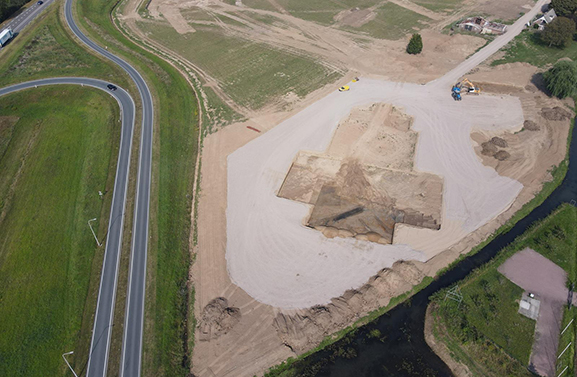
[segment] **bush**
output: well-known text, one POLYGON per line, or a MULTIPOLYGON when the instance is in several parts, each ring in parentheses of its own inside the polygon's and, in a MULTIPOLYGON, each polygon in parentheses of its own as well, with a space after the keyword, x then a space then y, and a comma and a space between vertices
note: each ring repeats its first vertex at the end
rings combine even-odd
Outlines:
POLYGON ((551 0, 550 7, 554 9, 556 14, 559 16, 569 17, 574 15, 577 10, 577 0, 551 0))
POLYGON ((573 21, 565 17, 558 17, 545 27, 545 29, 541 35, 542 40, 550 46, 555 46, 563 48, 567 47, 572 41, 576 29, 575 24, 573 21))
POLYGON ((422 52, 423 46, 422 38, 420 34, 413 34, 406 49, 407 53, 412 54, 418 54, 422 52))
POLYGON ((544 79, 548 89, 553 95, 560 98, 564 98, 575 94, 575 89, 577 86, 577 67, 574 62, 566 61, 561 61, 557 63, 549 70, 543 74, 544 79))

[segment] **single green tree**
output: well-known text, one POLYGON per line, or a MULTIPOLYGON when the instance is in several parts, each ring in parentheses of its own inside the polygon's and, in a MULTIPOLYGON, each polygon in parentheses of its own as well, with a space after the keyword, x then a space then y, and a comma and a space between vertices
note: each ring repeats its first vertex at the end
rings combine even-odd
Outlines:
POLYGON ((575 94, 577 86, 577 65, 571 61, 560 61, 547 71, 543 75, 548 90, 555 96, 559 98, 564 98, 575 94))
POLYGON ((406 49, 407 53, 412 54, 418 54, 422 52, 423 46, 422 38, 420 34, 413 34, 406 49))
POLYGON ((559 16, 569 17, 574 15, 577 10, 577 0, 551 0, 550 7, 554 9, 556 14, 559 16))
POLYGON ((565 17, 558 17, 545 27, 545 28, 541 35, 542 40, 550 46, 555 46, 563 48, 567 47, 571 43, 573 39, 573 35, 575 34, 576 26, 572 20, 565 17))

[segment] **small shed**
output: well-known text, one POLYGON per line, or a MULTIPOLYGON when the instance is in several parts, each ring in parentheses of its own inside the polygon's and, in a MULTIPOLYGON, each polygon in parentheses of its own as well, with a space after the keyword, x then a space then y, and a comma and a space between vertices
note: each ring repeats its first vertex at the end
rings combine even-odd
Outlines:
POLYGON ((540 305, 540 301, 531 295, 526 292, 525 291, 522 295, 521 301, 519 303, 519 308, 518 312, 523 315, 531 319, 537 320, 539 315, 540 305))

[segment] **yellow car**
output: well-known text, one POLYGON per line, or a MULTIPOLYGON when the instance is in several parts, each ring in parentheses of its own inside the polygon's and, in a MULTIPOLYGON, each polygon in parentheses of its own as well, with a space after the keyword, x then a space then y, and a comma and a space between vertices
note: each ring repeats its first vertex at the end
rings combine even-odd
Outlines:
POLYGON ((354 82, 358 82, 360 80, 359 77, 355 77, 352 81, 354 84, 354 82))
POLYGON ((343 86, 339 88, 339 91, 342 92, 349 91, 350 89, 350 87, 348 86, 343 86))

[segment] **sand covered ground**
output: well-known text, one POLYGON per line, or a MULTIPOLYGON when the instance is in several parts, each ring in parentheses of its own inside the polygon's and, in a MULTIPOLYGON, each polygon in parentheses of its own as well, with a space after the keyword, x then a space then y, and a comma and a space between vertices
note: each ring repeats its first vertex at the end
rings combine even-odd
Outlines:
MULTIPOLYGON (((293 111, 255 114, 249 121, 232 125, 206 138, 203 147, 202 179, 199 204, 197 257, 191 275, 196 291, 195 312, 199 322, 193 358, 193 373, 199 376, 252 376, 289 357, 315 346, 321 339, 409 289, 426 275, 431 275, 479 242, 505 221, 538 191, 550 167, 562 160, 569 121, 545 119, 539 106, 554 108, 559 105, 544 97, 531 103, 538 95, 527 79, 517 90, 495 90, 479 97, 467 97, 460 103, 451 102, 447 87, 507 42, 501 37, 491 47, 470 58, 447 76, 426 86, 362 79, 347 94, 325 88, 296 103, 294 110, 314 104, 300 113, 293 111), (357 157, 378 160, 383 151, 359 148, 343 151, 349 133, 339 142, 334 130, 353 108, 383 102, 400 107, 415 119, 410 131, 419 133, 414 163, 409 164, 411 154, 403 147, 395 148, 396 163, 389 167, 435 173, 445 180, 441 231, 399 226, 395 245, 378 245, 370 242, 338 238, 328 239, 318 232, 303 225, 309 209, 306 204, 280 198, 276 195, 294 157, 301 151, 352 153, 357 157), (506 140, 511 159, 500 161, 480 153, 480 145, 496 136, 506 140), (528 151, 522 147, 528 140, 514 140, 508 135, 520 135, 526 119, 534 120, 541 128, 526 135, 540 135, 528 151), (486 189, 486 196, 473 193, 471 179, 478 190, 486 189), (228 199, 249 205, 232 208, 228 199), (312 276, 317 272, 333 286, 312 276), (537 155, 528 164, 525 155, 537 155), (325 305, 305 308, 316 303, 325 305)), ((330 61, 352 66, 368 74, 379 74, 415 82, 424 82, 455 66, 484 42, 475 37, 437 38, 433 31, 422 32, 431 42, 422 56, 401 61, 405 42, 370 42, 376 52, 390 50, 393 54, 368 57, 361 47, 345 41, 342 34, 290 18, 291 25, 301 25, 316 38, 314 44, 295 38, 300 31, 288 29, 280 44, 323 56, 330 61), (333 49, 337 45, 346 46, 346 54, 333 49)), ((513 67, 508 73, 498 71, 494 84, 516 75, 520 67, 513 67)), ((255 32, 249 38, 273 38, 276 34, 255 32)), ((399 146, 412 143, 411 136, 394 140, 399 146)))
MULTIPOLYGON (((419 133, 415 162, 415 170, 436 174, 444 178, 443 222, 459 223, 463 236, 475 230, 508 208, 523 187, 519 182, 499 175, 479 161, 471 145, 470 133, 473 128, 491 131, 521 129, 524 121, 521 105, 517 98, 509 96, 487 96, 467 97, 467 101, 455 102, 446 91, 419 85, 364 79, 352 85, 350 92, 334 92, 228 156, 227 238, 235 241, 227 243, 227 265, 232 281, 260 302, 282 308, 304 308, 328 302, 350 288, 360 287, 369 277, 398 260, 428 260, 441 250, 415 249, 411 244, 421 238, 430 239, 430 230, 413 229, 410 239, 404 238, 401 231, 394 245, 381 245, 364 241, 341 238, 328 239, 302 224, 309 211, 309 205, 280 198, 276 195, 295 156, 301 150, 322 152, 327 148, 338 123, 355 107, 376 102, 390 103, 404 108, 415 120, 412 128, 419 133)), ((445 235, 442 228, 433 237, 442 239, 445 235)), ((452 245, 460 239, 450 239, 452 245)))

